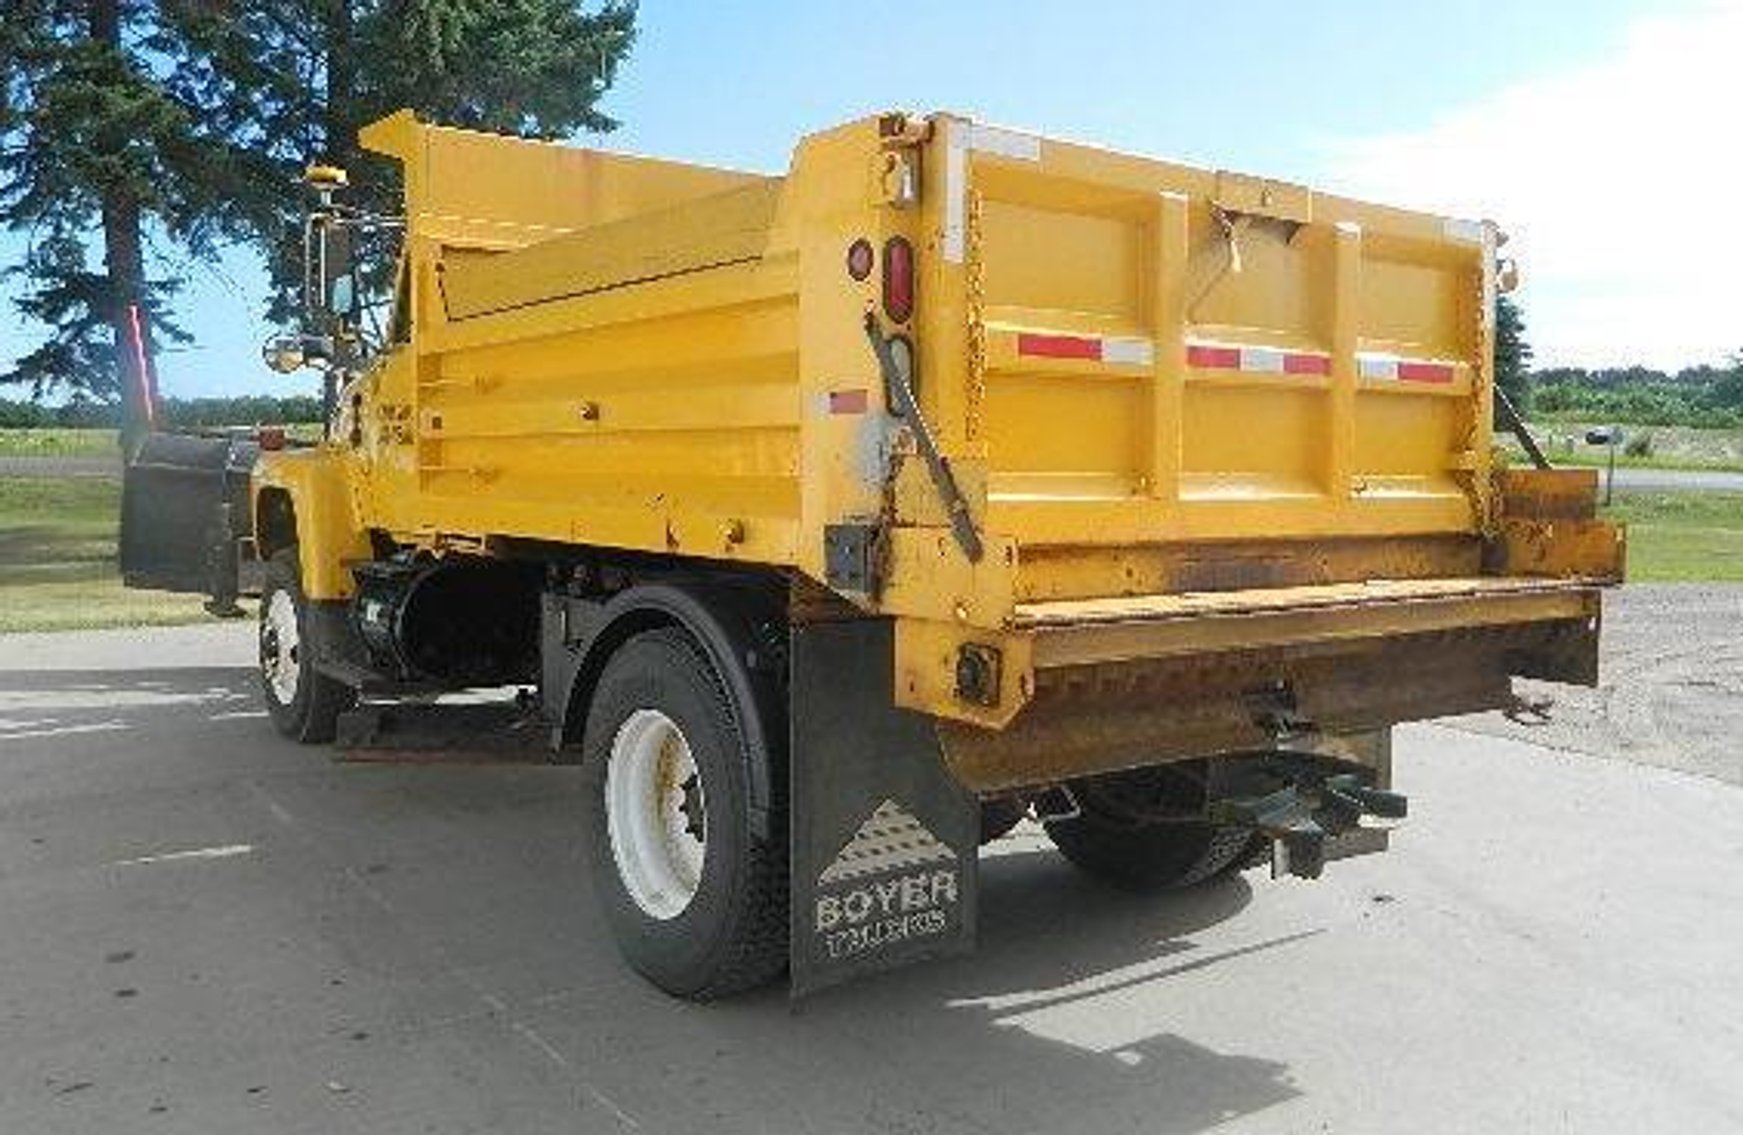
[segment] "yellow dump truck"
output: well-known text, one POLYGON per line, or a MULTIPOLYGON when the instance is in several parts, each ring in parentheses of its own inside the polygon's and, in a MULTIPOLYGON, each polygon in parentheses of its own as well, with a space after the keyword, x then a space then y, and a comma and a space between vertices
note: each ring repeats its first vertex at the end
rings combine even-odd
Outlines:
POLYGON ((1279 180, 1172 164, 936 114, 875 116, 805 138, 779 177, 431 127, 402 112, 365 128, 362 143, 404 167, 404 216, 369 218, 346 205, 341 170, 312 170, 307 329, 269 347, 270 363, 323 367, 334 397, 325 440, 315 445, 151 438, 128 474, 124 569, 134 585, 259 593, 260 688, 281 733, 323 742, 368 708, 444 690, 523 686, 555 758, 583 766, 587 847, 600 909, 631 965, 675 995, 716 997, 790 973, 795 990, 973 945, 977 847, 1029 816, 1085 872, 1137 890, 1187 886, 1269 859, 1275 873, 1314 877, 1327 859, 1380 848, 1405 804, 1390 783, 1389 727, 1403 721, 1508 706, 1511 676, 1593 683, 1602 586, 1621 577, 1622 535, 1595 516, 1591 473, 1502 467, 1492 445, 1494 298, 1505 281, 1496 226, 1347 200, 1279 180), (372 330, 350 247, 399 235, 390 302, 372 330))

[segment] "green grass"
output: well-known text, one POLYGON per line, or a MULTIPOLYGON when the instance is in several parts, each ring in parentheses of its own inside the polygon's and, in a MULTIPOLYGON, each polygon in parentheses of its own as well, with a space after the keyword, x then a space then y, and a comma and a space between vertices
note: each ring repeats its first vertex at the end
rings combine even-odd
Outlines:
POLYGON ((119 458, 117 431, 109 429, 59 428, 0 428, 0 456, 107 457, 119 458))
MULTIPOLYGON (((117 481, 103 478, 26 479, 0 478, 0 632, 188 623, 205 620, 199 597, 130 591, 121 587, 117 572, 116 551, 120 492, 117 481)), ((1636 581, 1743 581, 1743 493, 1668 491, 1623 491, 1604 515, 1629 525, 1629 579, 1636 581)))
MULTIPOLYGON (((1743 470, 1743 429, 1624 425, 1624 438, 1632 444, 1645 444, 1650 451, 1638 457, 1618 452, 1618 465, 1641 468, 1703 470, 1743 470)), ((1532 422, 1531 429, 1553 464, 1602 467, 1608 460, 1608 448, 1586 445, 1584 435, 1596 424, 1549 420, 1532 422)), ((1509 432, 1497 430, 1496 439, 1516 456, 1522 452, 1509 432)))
POLYGON ((119 482, 105 478, 26 479, 0 478, 0 632, 189 623, 206 619, 199 597, 125 590, 117 573, 116 553, 119 507, 119 482))
POLYGON ((1629 490, 1618 492, 1614 505, 1603 512, 1607 518, 1625 523, 1628 528, 1628 579, 1639 582, 1743 581, 1743 493, 1629 490))
MULTIPOLYGON (((0 457, 113 457, 119 459, 117 430, 97 428, 7 428, 0 428, 0 457)), ((294 423, 285 427, 288 436, 307 441, 317 440, 322 429, 316 423, 294 423)))
MULTIPOLYGON (((1687 471, 1743 471, 1743 462, 1715 458, 1681 457, 1664 455, 1632 456, 1618 453, 1616 461, 1617 468, 1640 468, 1687 471)), ((1556 453, 1551 458, 1553 465, 1605 469, 1608 465, 1608 459, 1601 449, 1588 452, 1556 453)))

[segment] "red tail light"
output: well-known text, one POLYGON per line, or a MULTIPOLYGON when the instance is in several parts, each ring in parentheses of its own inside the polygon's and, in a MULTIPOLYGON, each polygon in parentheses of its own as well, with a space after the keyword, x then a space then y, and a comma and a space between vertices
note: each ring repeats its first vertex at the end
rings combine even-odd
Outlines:
POLYGON ((886 315, 895 323, 906 323, 913 314, 915 298, 915 274, 914 253, 911 245, 905 238, 895 237, 886 242, 883 252, 883 304, 886 315))

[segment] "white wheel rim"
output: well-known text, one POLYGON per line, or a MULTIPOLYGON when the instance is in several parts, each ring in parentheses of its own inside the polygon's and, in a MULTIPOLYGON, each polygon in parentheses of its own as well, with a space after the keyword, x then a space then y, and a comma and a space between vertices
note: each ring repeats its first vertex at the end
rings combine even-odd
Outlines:
POLYGON ((276 699, 283 705, 291 704, 296 696, 300 675, 300 640, 294 603, 288 592, 280 590, 274 592, 262 612, 260 640, 260 661, 261 669, 276 699))
POLYGON ((675 918, 688 907, 698 890, 706 851, 706 809, 698 767, 685 737, 674 721, 658 710, 640 708, 622 723, 613 741, 606 771, 605 796, 608 832, 618 874, 628 894, 641 910, 658 921, 675 918))

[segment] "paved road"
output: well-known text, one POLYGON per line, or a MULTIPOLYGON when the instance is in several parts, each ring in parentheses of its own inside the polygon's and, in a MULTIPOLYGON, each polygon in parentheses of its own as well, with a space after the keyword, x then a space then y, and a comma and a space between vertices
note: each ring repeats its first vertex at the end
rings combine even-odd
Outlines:
POLYGON ((0 638, 0 1103, 7 1132, 51 1133, 768 1132, 1616 1132, 1743 1131, 1743 983, 1735 958, 1743 933, 1743 790, 1714 780, 1429 725, 1400 731, 1399 775, 1414 812, 1389 855, 1337 865, 1317 884, 1248 877, 1174 899, 1135 901, 1083 883, 1032 835, 1003 840, 983 864, 983 948, 976 959, 911 970, 830 992, 792 1011, 777 991, 707 1008, 671 1002, 626 974, 593 924, 576 869, 576 777, 569 768, 346 765, 272 737, 252 698, 246 627, 0 638))
POLYGON ((1495 713, 1459 719, 1457 725, 1561 749, 1696 773, 1743 785, 1743 585, 1630 585, 1606 597, 1599 686, 1590 688, 1517 681, 1515 690, 1528 701, 1548 703, 1547 715, 1521 714, 1514 721, 1495 713))
MULTIPOLYGON (((1743 492, 1743 472, 1724 471, 1676 470, 1642 468, 1617 468, 1615 483, 1617 490, 1639 489, 1662 490, 1689 490, 1743 492)), ((1600 470, 1600 485, 1604 475, 1600 470)))

